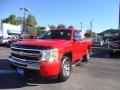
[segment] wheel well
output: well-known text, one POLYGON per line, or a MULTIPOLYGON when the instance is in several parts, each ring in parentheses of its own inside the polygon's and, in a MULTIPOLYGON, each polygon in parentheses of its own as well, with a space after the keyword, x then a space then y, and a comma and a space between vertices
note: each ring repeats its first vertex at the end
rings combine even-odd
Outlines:
POLYGON ((88 49, 90 52, 91 50, 91 46, 89 44, 88 49))
POLYGON ((66 56, 69 57, 72 61, 72 52, 68 52, 66 53, 62 56, 66 56))
POLYGON ((88 47, 89 54, 91 55, 92 53, 92 49, 90 45, 88 47))

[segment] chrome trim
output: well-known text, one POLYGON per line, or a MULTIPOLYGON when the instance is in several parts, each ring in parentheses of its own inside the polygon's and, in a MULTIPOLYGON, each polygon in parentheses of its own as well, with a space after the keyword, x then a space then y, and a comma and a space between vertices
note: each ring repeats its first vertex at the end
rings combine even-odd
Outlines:
POLYGON ((13 65, 24 68, 28 69, 39 70, 40 70, 40 62, 32 61, 27 61, 29 60, 20 59, 12 56, 7 59, 13 64, 13 65), (17 59, 19 60, 14 60, 17 59), (20 64, 22 65, 19 65, 20 64))
POLYGON ((41 61, 30 60, 22 59, 12 56, 10 57, 17 59, 18 59, 22 61, 29 62, 34 62, 32 63, 36 62, 40 62, 41 61))
POLYGON ((40 53, 30 53, 22 51, 19 51, 11 50, 11 53, 24 56, 30 56, 39 57, 40 55, 40 53))
POLYGON ((120 51, 120 49, 112 49, 110 50, 116 51, 120 51))
POLYGON ((34 51, 39 51, 40 53, 41 50, 32 49, 28 49, 22 48, 11 47, 11 49, 15 49, 22 50, 34 51))

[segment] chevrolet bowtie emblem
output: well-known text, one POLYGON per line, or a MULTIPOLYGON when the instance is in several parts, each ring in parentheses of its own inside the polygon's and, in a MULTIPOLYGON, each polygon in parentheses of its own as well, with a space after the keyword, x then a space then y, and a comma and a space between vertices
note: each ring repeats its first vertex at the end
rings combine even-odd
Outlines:
POLYGON ((19 55, 24 55, 25 53, 21 51, 17 53, 21 54, 19 55))

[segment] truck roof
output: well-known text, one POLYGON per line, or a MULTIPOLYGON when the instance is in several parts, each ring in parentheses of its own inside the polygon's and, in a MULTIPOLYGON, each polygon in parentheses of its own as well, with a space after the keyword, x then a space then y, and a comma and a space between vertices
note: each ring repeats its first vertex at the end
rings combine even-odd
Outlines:
POLYGON ((79 31, 79 30, 72 28, 64 28, 60 29, 53 29, 56 30, 68 30, 75 31, 79 31))

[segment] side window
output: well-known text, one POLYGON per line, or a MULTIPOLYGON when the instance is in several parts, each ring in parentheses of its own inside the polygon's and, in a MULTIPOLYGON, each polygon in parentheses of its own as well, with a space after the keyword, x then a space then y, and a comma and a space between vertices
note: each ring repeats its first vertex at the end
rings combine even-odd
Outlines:
POLYGON ((79 32, 77 31, 75 31, 73 37, 75 38, 73 39, 77 41, 81 39, 81 36, 79 32))

